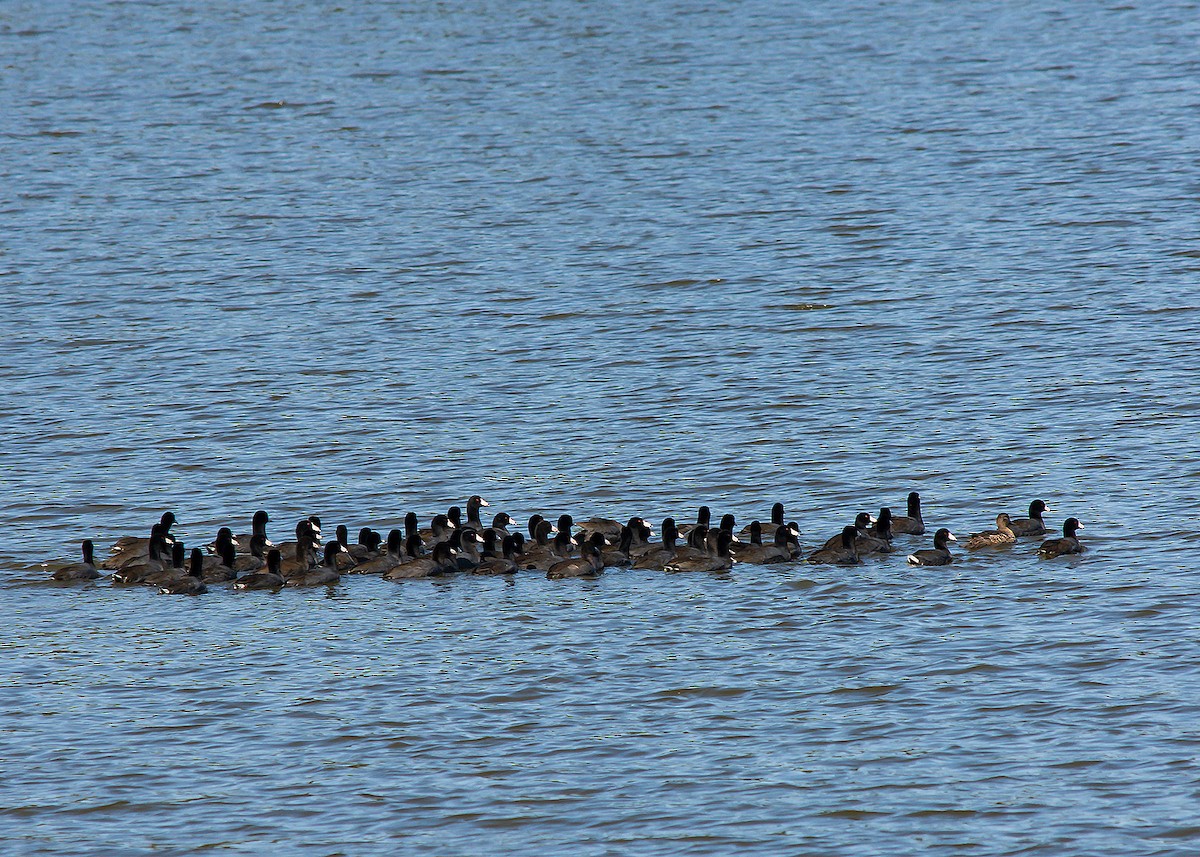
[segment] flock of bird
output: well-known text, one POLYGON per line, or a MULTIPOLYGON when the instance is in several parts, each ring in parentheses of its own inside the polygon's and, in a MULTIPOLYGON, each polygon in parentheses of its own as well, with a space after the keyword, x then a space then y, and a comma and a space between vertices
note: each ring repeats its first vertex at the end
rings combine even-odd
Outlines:
MULTIPOLYGON (((297 522, 293 539, 275 545, 267 536, 268 512, 254 512, 250 532, 239 536, 223 526, 212 543, 189 551, 170 531, 177 517, 166 511, 147 537, 120 537, 107 558, 97 563, 92 540, 82 542, 83 562, 46 567, 57 581, 94 580, 109 572, 114 585, 150 585, 167 594, 200 594, 211 584, 228 584, 239 590, 332 585, 346 574, 372 574, 396 581, 458 573, 501 575, 537 569, 553 579, 596 576, 606 568, 627 567, 671 571, 722 572, 736 563, 768 564, 806 560, 811 563, 853 565, 869 556, 894 552, 894 536, 926 533, 918 492, 908 494, 906 515, 894 515, 884 506, 877 517, 865 512, 815 550, 803 553, 796 522, 785 522, 783 503, 774 504, 768 524, 756 520, 736 533, 734 515, 725 514, 714 527, 710 507, 700 506, 695 523, 679 524, 670 516, 662 521, 658 538, 644 519, 635 515, 626 521, 598 518, 576 523, 570 514, 560 515, 554 523, 535 513, 528 521, 525 535, 506 511, 496 514, 486 526, 480 511, 489 504, 476 494, 467 501, 465 513, 458 505, 434 517, 423 530, 414 512, 406 514, 403 529, 391 529, 386 538, 368 527, 361 528, 354 544, 345 525, 336 527, 336 538, 323 542, 320 517, 312 516, 297 522)), ((962 544, 968 550, 1005 548, 1024 538, 1047 535, 1043 513, 1051 511, 1041 499, 1033 501, 1025 518, 998 514, 995 528, 974 534, 962 544)), ((954 560, 948 544, 958 540, 947 528, 935 531, 932 547, 907 555, 909 564, 925 566, 947 565, 954 560)), ((1038 552, 1043 558, 1084 552, 1076 534, 1083 526, 1073 516, 1064 522, 1062 537, 1042 540, 1038 552)))

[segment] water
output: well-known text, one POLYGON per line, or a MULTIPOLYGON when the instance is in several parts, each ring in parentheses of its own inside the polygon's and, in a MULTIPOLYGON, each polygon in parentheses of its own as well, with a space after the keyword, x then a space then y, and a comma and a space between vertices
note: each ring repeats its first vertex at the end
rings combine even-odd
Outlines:
POLYGON ((1199 461, 1190 354, 1197 336, 1196 5, 913 4, 479 3, 389 4, 7 4, 0 11, 0 400, 4 674, 0 842, 12 853, 334 853, 813 854, 1193 854, 1197 847, 1196 633, 1190 523, 1199 461), (200 599, 163 599, 146 590, 47 586, 41 561, 74 556, 80 539, 142 533, 168 507, 189 544, 268 508, 277 538, 301 515, 386 530, 412 509, 426 518, 477 491, 511 514, 691 516, 701 502, 748 522, 782 499, 812 547, 861 509, 898 508, 912 489, 924 495, 927 521, 966 534, 1038 497, 1085 522, 1086 556, 1049 562, 1020 549, 960 557, 950 569, 908 570, 897 557, 850 569, 740 566, 719 577, 611 571, 595 582, 461 579, 403 584, 353 578, 327 592, 212 593, 200 599))

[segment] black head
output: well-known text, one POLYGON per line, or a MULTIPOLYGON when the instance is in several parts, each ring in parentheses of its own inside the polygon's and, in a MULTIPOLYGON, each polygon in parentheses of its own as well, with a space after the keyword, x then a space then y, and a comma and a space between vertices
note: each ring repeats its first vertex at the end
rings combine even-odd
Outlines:
POLYGON ((370 547, 375 535, 373 530, 368 527, 361 527, 358 536, 358 544, 370 547))
POLYGON ((407 537, 405 544, 405 550, 409 557, 414 558, 420 556, 423 552, 423 544, 420 535, 416 532, 407 537))
POLYGON ((853 548, 857 532, 857 528, 853 526, 845 526, 842 532, 842 544, 843 548, 853 548))
MULTIPOLYGON (((197 577, 203 577, 203 572, 204 556, 203 551, 199 548, 193 548, 190 557, 190 575, 197 577)), ((178 567, 182 567, 183 560, 181 555, 178 567)))
POLYGON ((492 523, 492 527, 496 529, 502 529, 514 523, 508 513, 504 512, 500 512, 494 516, 492 523))
POLYGON ((549 540, 550 535, 554 528, 550 522, 545 520, 538 521, 534 535, 534 540, 541 545, 545 545, 549 540))
POLYGON ((271 549, 266 556, 267 567, 269 572, 278 575, 281 567, 281 552, 277 549, 271 549))
POLYGON ((758 520, 754 520, 749 524, 750 540, 752 544, 761 544, 762 525, 758 520))
POLYGON ((1051 511, 1045 502, 1039 499, 1037 499, 1030 504, 1029 511, 1029 518, 1040 519, 1044 512, 1051 511))
POLYGON ((232 541, 219 545, 218 552, 222 562, 226 567, 232 569, 236 560, 236 550, 232 541))
POLYGON ((403 535, 400 529, 393 528, 389 531, 387 539, 387 549, 389 553, 399 553, 403 545, 403 535))
POLYGON ((233 539, 233 534, 231 528, 227 527, 221 527, 218 532, 215 540, 218 546, 225 543, 232 543, 233 539))
POLYGON ((730 532, 732 531, 736 524, 735 517, 733 514, 726 514, 722 516, 719 529, 730 532))
POLYGON ((537 529, 539 524, 545 520, 541 514, 533 514, 528 521, 528 531, 531 539, 536 539, 537 529))
POLYGON ((268 514, 265 510, 257 510, 252 517, 252 525, 264 525, 270 521, 268 514))
POLYGON ((569 535, 574 525, 573 518, 570 514, 561 514, 558 519, 557 530, 561 533, 566 531, 569 535))
POLYGON ((733 539, 732 533, 722 528, 717 535, 716 546, 716 551, 718 556, 725 557, 729 555, 729 549, 733 539))
POLYGON ((707 540, 709 532, 709 528, 704 525, 697 525, 689 532, 688 539, 688 545, 699 549, 703 548, 707 540))
POLYGON ((1065 537, 1074 537, 1077 531, 1084 528, 1078 519, 1074 517, 1070 517, 1064 522, 1063 531, 1065 537))
POLYGON ((862 512, 857 515, 855 519, 855 528, 862 530, 867 529, 871 523, 871 517, 868 513, 862 512))
POLYGON ((345 551, 345 547, 336 540, 331 540, 325 544, 324 560, 324 564, 331 567, 335 565, 337 555, 345 551))
POLYGON ((163 513, 160 519, 160 523, 164 533, 168 532, 171 526, 177 522, 176 516, 172 512, 168 511, 163 513))
POLYGON ((458 506, 451 506, 446 513, 447 520, 456 527, 461 527, 462 523, 462 509, 458 506))
POLYGON ((678 529, 675 521, 673 517, 668 517, 663 520, 661 527, 662 537, 665 543, 669 539, 672 541, 678 537, 678 529))
POLYGON ((94 564, 94 546, 92 540, 88 539, 84 539, 81 546, 83 557, 83 561, 88 564, 94 564))
POLYGON ((697 524, 707 527, 711 522, 711 509, 706 505, 699 506, 697 517, 697 524))
POLYGON ((914 491, 909 493, 907 497, 907 515, 910 517, 918 517, 920 513, 920 497, 919 493, 914 491))
POLYGON ((467 508, 469 513, 478 514, 479 507, 487 507, 491 505, 479 495, 472 495, 467 502, 467 508))
POLYGON ((419 525, 418 518, 415 512, 410 511, 405 515, 404 522, 404 527, 406 535, 410 536, 418 531, 419 525))
POLYGON ((939 528, 934 535, 934 546, 938 549, 945 549, 949 541, 956 540, 947 528, 939 528))
POLYGON ((778 525, 782 525, 784 522, 784 506, 782 502, 777 502, 772 506, 771 515, 771 523, 778 525))
POLYGON ((172 565, 176 568, 183 568, 186 554, 185 552, 185 548, 182 542, 176 542, 172 548, 172 565))

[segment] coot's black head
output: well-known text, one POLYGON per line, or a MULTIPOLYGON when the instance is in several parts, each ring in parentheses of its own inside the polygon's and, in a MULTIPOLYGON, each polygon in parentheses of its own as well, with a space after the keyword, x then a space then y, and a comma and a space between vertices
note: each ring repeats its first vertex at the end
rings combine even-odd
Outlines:
POLYGON ((771 522, 776 525, 782 525, 784 522, 784 506, 782 502, 777 502, 772 506, 771 515, 771 522))
POLYGON ((500 529, 507 527, 513 523, 512 519, 507 512, 500 512, 493 517, 492 526, 493 528, 500 529))

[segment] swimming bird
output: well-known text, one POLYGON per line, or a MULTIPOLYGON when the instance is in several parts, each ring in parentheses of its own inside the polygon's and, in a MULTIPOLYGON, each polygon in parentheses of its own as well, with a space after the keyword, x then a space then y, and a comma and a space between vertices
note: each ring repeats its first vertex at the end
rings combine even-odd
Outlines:
MULTIPOLYGON (((117 539, 110 549, 110 558, 117 561, 116 567, 134 557, 144 557, 149 555, 149 538, 127 536, 117 539)), ((174 538, 170 533, 170 529, 177 521, 176 517, 173 512, 168 511, 161 514, 159 522, 154 526, 158 527, 159 537, 166 546, 160 545, 164 552, 169 551, 171 546, 174 542, 174 538)), ((154 532, 152 526, 152 538, 154 532)))
MULTIPOLYGON (((346 549, 344 556, 352 559, 355 563, 375 558, 379 555, 379 547, 383 540, 379 533, 368 527, 361 527, 357 537, 357 544, 348 544, 348 528, 344 525, 338 525, 335 531, 337 539, 346 549)), ((353 567, 349 562, 339 562, 340 567, 345 568, 353 567)))
POLYGON ((102 575, 96 568, 94 556, 94 546, 92 540, 86 539, 81 543, 82 555, 82 562, 64 564, 56 568, 51 575, 51 579, 57 581, 74 581, 99 579, 102 575))
POLYGON ((491 504, 478 495, 472 495, 468 500, 466 504, 466 520, 465 525, 474 528, 478 533, 484 529, 484 525, 481 519, 480 512, 480 507, 489 507, 491 504))
POLYGON ((520 566, 524 569, 533 570, 548 570, 550 566, 566 557, 569 551, 566 541, 560 546, 565 553, 559 553, 551 543, 549 537, 554 530, 552 523, 543 519, 535 525, 533 543, 528 545, 523 552, 519 561, 520 566))
POLYGON ((514 521, 507 512, 500 512, 493 516, 493 520, 491 524, 491 528, 497 531, 501 538, 509 534, 508 527, 514 525, 514 521))
POLYGON ((1028 517, 1010 519, 1010 527, 1017 537, 1028 536, 1040 536, 1046 534, 1048 530, 1043 519, 1043 513, 1052 511, 1043 500, 1037 499, 1029 505, 1028 517))
POLYGON ((313 520, 314 516, 310 516, 297 522, 295 530, 295 540, 286 541, 276 546, 284 560, 284 574, 287 575, 287 564, 289 560, 307 559, 310 554, 321 549, 321 545, 319 524, 314 524, 313 520))
POLYGON ((907 495, 907 514, 903 516, 892 516, 892 534, 925 534, 925 527, 921 511, 921 499, 918 492, 913 491, 907 495))
MULTIPOLYGON (((183 542, 177 541, 171 546, 171 557, 170 561, 162 563, 162 568, 158 571, 150 572, 143 577, 140 583, 153 586, 163 585, 190 575, 190 571, 186 566, 186 550, 183 542)), ((203 564, 203 552, 201 552, 201 561, 203 564)))
MULTIPOLYGON (((360 561, 350 572, 355 574, 383 574, 400 564, 404 560, 403 553, 404 546, 402 532, 398 529, 393 528, 388 534, 386 550, 382 556, 378 556, 360 561)), ((414 535, 415 543, 419 545, 419 537, 414 535)))
POLYGON ((852 526, 846 526, 838 538, 837 544, 832 546, 828 544, 808 555, 807 561, 811 563, 824 564, 850 565, 862 563, 855 546, 858 533, 857 527, 852 526))
POLYGON ((711 509, 708 505, 703 505, 698 508, 696 523, 678 525, 677 530, 680 537, 688 537, 694 529, 698 527, 703 527, 707 530, 711 525, 711 509))
POLYGON ((916 551, 907 557, 907 562, 913 565, 922 566, 933 566, 949 564, 953 562, 953 555, 947 546, 949 541, 957 541, 956 537, 946 528, 940 528, 934 535, 934 548, 916 551))
POLYGON ((561 560, 550 567, 547 571, 547 579, 557 579, 587 577, 595 577, 603 571, 603 562, 600 552, 595 546, 588 544, 581 548, 579 557, 561 560))
POLYGON ((429 556, 424 556, 411 559, 394 567, 382 576, 387 580, 393 580, 412 579, 440 575, 449 571, 457 571, 457 566, 454 562, 453 552, 448 542, 443 541, 435 543, 429 556))
POLYGON ((159 594, 176 594, 197 595, 208 591, 204 581, 204 552, 199 548, 193 548, 190 558, 190 565, 187 573, 181 576, 176 576, 171 579, 161 583, 158 590, 159 594))
POLYGON ((692 527, 686 538, 686 543, 675 547, 675 561, 691 559, 702 559, 708 557, 711 553, 709 546, 709 535, 715 531, 706 526, 698 524, 692 527))
MULTIPOLYGON (((780 526, 785 526, 784 516, 785 512, 784 503, 777 502, 772 505, 769 523, 765 525, 759 521, 760 531, 772 533, 780 526)), ((741 536, 750 536, 750 527, 748 526, 742 530, 741 536)))
POLYGON ((285 584, 290 587, 304 587, 337 584, 340 579, 340 574, 337 568, 337 555, 345 550, 337 540, 330 540, 325 547, 323 561, 311 569, 301 570, 289 575, 285 573, 285 584))
POLYGON ((236 580, 233 585, 236 590, 255 590, 268 589, 277 590, 285 586, 286 581, 280 573, 281 561, 280 550, 272 548, 267 552, 265 570, 244 575, 236 580))
POLYGON ((139 584, 145 581, 150 575, 159 573, 163 571, 164 565, 160 551, 162 550, 162 541, 158 536, 159 524, 155 524, 152 530, 152 535, 148 544, 148 555, 144 558, 135 558, 113 572, 112 577, 113 582, 120 585, 139 584))
POLYGON ((964 547, 969 550, 1005 547, 1013 544, 1016 540, 1015 534, 1011 528, 1009 514, 1001 513, 997 516, 996 529, 989 530, 974 534, 964 543, 964 547))
POLYGON ((1077 518, 1071 517, 1064 522, 1063 529, 1063 537, 1043 541, 1038 549, 1038 554, 1045 558, 1050 558, 1063 555, 1083 553, 1087 548, 1079 542, 1076 532, 1084 528, 1077 518))
POLYGON ((715 548, 702 556, 678 557, 666 565, 664 570, 668 572, 710 572, 726 570, 732 567, 734 561, 730 554, 730 546, 733 536, 728 530, 718 529, 716 533, 715 548))
POLYGON ((748 546, 742 546, 735 555, 738 562, 761 565, 772 564, 789 561, 793 558, 790 548, 789 542, 792 535, 790 528, 785 525, 780 525, 775 528, 773 543, 765 546, 761 542, 761 524, 754 522, 758 530, 751 533, 752 544, 748 546), (757 535, 758 541, 753 542, 757 535))
POLYGON ((483 558, 478 565, 472 570, 474 574, 485 575, 499 575, 515 573, 519 570, 515 560, 517 553, 517 538, 512 534, 503 536, 502 545, 502 555, 483 558))
POLYGON ((676 524, 672 517, 668 517, 663 520, 661 527, 661 543, 648 545, 646 549, 638 553, 632 567, 639 569, 660 570, 676 558, 676 542, 678 535, 676 524))
POLYGON ((628 567, 632 565, 632 560, 629 552, 633 537, 633 530, 624 525, 621 530, 617 546, 609 548, 606 544, 604 535, 599 532, 593 532, 587 542, 600 551, 602 564, 606 568, 628 567))
POLYGON ((419 530, 424 544, 428 547, 447 540, 456 527, 452 524, 448 515, 438 514, 433 517, 429 528, 419 530))
POLYGON ((232 540, 222 543, 221 549, 220 564, 215 567, 210 566, 208 562, 209 557, 202 557, 203 570, 202 576, 205 583, 217 583, 233 581, 237 579, 237 572, 235 566, 237 559, 236 548, 232 540))
POLYGON ((266 526, 270 519, 268 513, 264 510, 258 510, 253 514, 251 524, 251 532, 247 534, 241 534, 234 537, 238 552, 244 554, 251 553, 251 542, 257 536, 262 538, 264 552, 274 546, 270 541, 267 535, 266 526))

